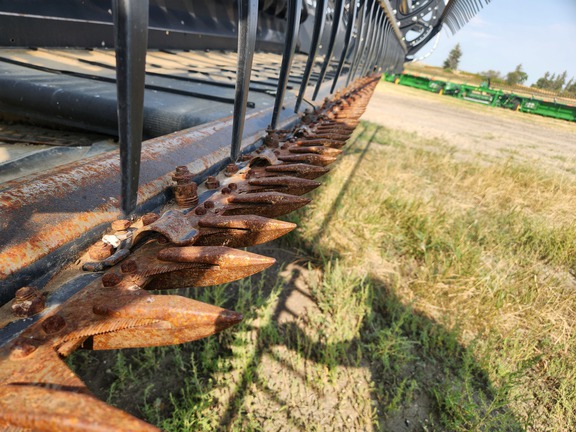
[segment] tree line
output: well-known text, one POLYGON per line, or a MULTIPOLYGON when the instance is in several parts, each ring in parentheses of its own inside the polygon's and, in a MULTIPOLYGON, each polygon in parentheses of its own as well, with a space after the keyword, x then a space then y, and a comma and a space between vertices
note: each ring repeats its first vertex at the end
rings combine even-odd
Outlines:
MULTIPOLYGON (((567 71, 558 74, 547 71, 544 76, 538 79, 531 87, 546 90, 557 93, 562 96, 576 97, 576 79, 573 77, 567 80, 567 71)), ((489 70, 479 73, 480 76, 494 82, 511 85, 520 85, 527 81, 528 75, 522 70, 522 64, 518 64, 514 70, 504 75, 499 71, 493 70, 489 70)), ((459 43, 455 45, 442 65, 445 70, 457 70, 462 54, 462 50, 459 43)))

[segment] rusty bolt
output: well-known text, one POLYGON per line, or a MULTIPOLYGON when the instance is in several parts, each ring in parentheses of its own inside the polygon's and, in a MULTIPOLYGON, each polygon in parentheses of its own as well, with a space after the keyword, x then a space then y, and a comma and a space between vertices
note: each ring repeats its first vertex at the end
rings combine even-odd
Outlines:
POLYGON ((146 226, 151 224, 160 218, 160 216, 154 213, 147 213, 143 215, 141 219, 143 225, 146 226))
POLYGON ((107 273, 102 276, 102 285, 105 287, 113 287, 119 284, 122 280, 122 276, 116 273, 112 272, 111 273, 107 273))
POLYGON ((235 183, 230 183, 226 186, 232 191, 234 191, 238 189, 238 185, 235 183))
POLYGON ((216 177, 212 176, 208 176, 205 182, 205 184, 206 188, 212 190, 212 189, 216 189, 220 186, 220 182, 219 181, 216 177))
POLYGON ((49 317, 42 323, 42 327, 46 334, 53 334, 58 332, 66 326, 66 322, 64 318, 59 315, 54 315, 49 317))
POLYGON ((24 358, 28 356, 34 352, 37 348, 37 347, 27 342, 18 342, 13 348, 11 354, 11 358, 17 359, 24 358))
POLYGON ((267 135, 263 140, 265 145, 270 148, 278 148, 280 139, 279 138, 278 134, 274 131, 273 130, 269 130, 267 135))
POLYGON ((121 263, 120 267, 122 272, 125 273, 135 273, 138 269, 138 267, 136 261, 130 259, 121 263))
POLYGON ((195 210, 195 214, 198 215, 203 215, 207 214, 207 209, 204 207, 197 207, 195 210))
POLYGON ((129 220, 121 219, 122 220, 117 220, 113 222, 112 222, 111 226, 114 231, 122 231, 126 230, 130 227, 131 223, 129 220))
POLYGON ((239 171, 239 167, 234 163, 232 163, 227 165, 224 171, 225 176, 230 177, 237 173, 239 171))
POLYGON ((45 306, 45 297, 36 289, 32 287, 22 287, 17 291, 11 308, 14 314, 19 317, 28 317, 36 314, 43 310, 45 306))
POLYGON ((93 306, 92 310, 95 315, 106 316, 110 316, 114 314, 114 313, 113 309, 108 306, 97 304, 93 306))
POLYGON ((38 290, 32 287, 21 287, 15 294, 15 299, 21 301, 27 300, 37 296, 39 294, 38 290))
POLYGON ((102 241, 98 241, 88 249, 88 253, 90 258, 94 260, 100 261, 105 259, 109 257, 113 254, 114 248, 113 246, 109 244, 102 241))
POLYGON ((188 168, 185 166, 177 166, 175 171, 173 175, 172 176, 172 180, 176 182, 177 185, 181 185, 188 184, 192 181, 193 176, 190 172, 188 168))
POLYGON ((174 187, 174 191, 177 204, 181 207, 191 207, 197 204, 198 200, 197 189, 196 183, 192 181, 193 175, 191 174, 186 166, 177 166, 172 178, 177 183, 174 187))
POLYGON ((315 119, 316 116, 311 113, 307 110, 305 110, 304 114, 301 119, 302 123, 304 124, 308 124, 312 123, 315 119))
POLYGON ((221 189, 221 193, 224 195, 232 193, 231 192, 231 190, 227 187, 225 187, 221 189))
POLYGON ((204 203, 204 207, 207 209, 211 209, 215 207, 215 205, 213 201, 207 201, 204 203))

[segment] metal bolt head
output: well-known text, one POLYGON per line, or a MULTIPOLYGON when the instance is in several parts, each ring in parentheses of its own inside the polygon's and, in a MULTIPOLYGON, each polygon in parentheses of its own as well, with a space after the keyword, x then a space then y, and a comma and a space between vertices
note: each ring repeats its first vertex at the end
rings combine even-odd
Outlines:
POLYGON ((102 241, 98 241, 88 249, 88 253, 90 258, 94 260, 99 261, 103 260, 109 257, 113 254, 114 248, 113 246, 109 244, 102 241))
POLYGON ((186 166, 177 166, 175 171, 173 175, 172 176, 172 180, 176 182, 179 185, 189 184, 192 180, 193 176, 190 172, 186 166))
POLYGON ((220 182, 219 181, 216 177, 212 176, 208 176, 205 182, 205 184, 206 188, 212 190, 212 189, 216 189, 220 186, 220 182))
POLYGON ((19 289, 18 289, 15 294, 15 299, 21 301, 32 299, 38 295, 38 290, 32 287, 23 287, 19 289))
POLYGON ((207 209, 204 207, 197 207, 195 210, 195 214, 198 215, 203 215, 207 214, 207 209))
POLYGON ((121 263, 120 267, 122 272, 125 273, 135 273, 138 269, 138 267, 136 261, 130 259, 121 263))
POLYGON ((309 112, 305 111, 304 115, 302 116, 301 120, 303 124, 308 124, 312 123, 315 119, 315 116, 309 112))
POLYGON ((107 273, 102 276, 102 285, 105 287, 113 287, 119 284, 122 280, 122 276, 116 273, 112 272, 108 273, 107 273))
POLYGON ((213 201, 205 201, 204 203, 204 207, 207 209, 212 209, 216 206, 215 205, 213 201))
POLYGON ((176 201, 178 206, 187 208, 196 205, 198 200, 197 191, 197 184, 192 181, 193 176, 186 166, 177 166, 172 178, 177 183, 173 188, 176 201))
POLYGON ((234 163, 232 163, 227 165, 224 171, 225 176, 230 177, 237 173, 239 171, 239 167, 234 163))
POLYGON ((131 222, 130 221, 125 219, 120 219, 122 220, 117 220, 113 222, 112 222, 111 226, 114 231, 122 231, 126 230, 131 226, 131 222))
POLYGON ((15 295, 15 298, 11 307, 13 313, 19 317, 29 317, 42 311, 45 307, 45 297, 36 289, 32 287, 23 287, 18 290, 15 295))
POLYGON ((97 304, 93 306, 92 310, 95 315, 106 316, 112 315, 112 311, 108 306, 100 305, 97 304))
POLYGON ((174 187, 174 193, 177 204, 181 207, 187 208, 196 205, 198 202, 197 186, 195 182, 190 182, 187 184, 179 184, 174 187))
POLYGON ((58 332, 66 326, 66 322, 64 318, 59 315, 54 315, 49 317, 42 323, 42 327, 46 334, 53 334, 58 332))
POLYGON ((221 189, 221 193, 225 195, 231 193, 231 190, 227 187, 225 187, 221 189))
POLYGON ((234 191, 238 189, 238 185, 235 183, 230 183, 226 186, 232 191, 234 191))
POLYGON ((264 139, 264 143, 267 147, 272 148, 277 148, 279 145, 279 138, 278 134, 274 131, 269 131, 267 136, 264 139))

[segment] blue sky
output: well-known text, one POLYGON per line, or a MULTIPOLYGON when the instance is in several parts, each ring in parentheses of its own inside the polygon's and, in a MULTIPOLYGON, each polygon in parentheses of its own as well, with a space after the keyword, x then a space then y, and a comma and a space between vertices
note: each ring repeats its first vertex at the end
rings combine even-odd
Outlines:
MULTIPOLYGON (((453 36, 447 29, 443 30, 436 50, 422 62, 440 67, 456 43, 460 43, 463 54, 461 58, 459 69, 474 72, 479 72, 491 69, 500 71, 503 75, 515 69, 518 64, 522 64, 524 70, 528 75, 527 84, 532 84, 547 71, 558 73, 568 70, 568 79, 576 76, 576 0, 492 0, 477 16, 453 36)), ((430 50, 433 41, 415 56, 422 56, 430 50)))

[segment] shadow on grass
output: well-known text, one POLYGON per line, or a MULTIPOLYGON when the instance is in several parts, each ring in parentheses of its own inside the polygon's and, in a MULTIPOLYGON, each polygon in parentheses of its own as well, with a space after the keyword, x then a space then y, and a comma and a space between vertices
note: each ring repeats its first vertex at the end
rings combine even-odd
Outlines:
MULTIPOLYGON (((254 391, 264 392, 279 407, 290 406, 285 390, 273 391, 264 384, 268 378, 260 376, 259 369, 265 357, 269 357, 305 382, 310 392, 321 398, 329 383, 316 384, 314 380, 302 375, 302 368, 296 371, 290 363, 274 353, 276 348, 280 346, 319 366, 325 366, 328 372, 340 367, 366 368, 373 384, 370 398, 377 411, 374 421, 374 430, 394 431, 447 430, 489 430, 508 431, 524 429, 507 407, 506 389, 495 389, 482 366, 475 361, 471 352, 457 341, 456 335, 439 324, 416 312, 397 297, 386 281, 371 277, 364 281, 370 288, 370 309, 363 319, 359 336, 349 340, 329 343, 312 339, 300 320, 305 314, 296 314, 287 302, 295 293, 303 294, 294 282, 303 276, 293 269, 275 309, 269 326, 257 328, 258 338, 254 343, 257 348, 250 357, 219 421, 220 427, 227 430, 234 423, 232 430, 245 430, 242 417, 245 413, 245 404, 254 391), (286 312, 293 316, 293 320, 278 320, 286 312)), ((287 415, 285 419, 295 430, 311 430, 300 415, 287 415)), ((326 425, 326 430, 339 430, 343 425, 326 425)), ((361 430, 356 427, 345 430, 361 430)))
MULTIPOLYGON (((283 279, 282 290, 268 323, 244 329, 255 334, 255 340, 233 339, 229 333, 183 346, 140 351, 126 350, 121 353, 93 353, 75 358, 76 369, 100 398, 109 400, 119 407, 169 430, 186 430, 178 417, 183 405, 197 405, 199 416, 213 416, 204 426, 198 417, 190 423, 193 430, 209 430, 218 424, 221 429, 260 430, 264 420, 283 430, 310 430, 315 427, 325 430, 360 430, 359 426, 348 425, 336 419, 335 413, 309 412, 328 406, 310 404, 312 408, 294 407, 289 391, 269 387, 261 371, 265 361, 273 360, 277 367, 289 371, 316 400, 325 397, 326 388, 338 387, 338 368, 362 370, 371 384, 366 387, 369 418, 361 419, 366 427, 387 431, 450 430, 523 430, 522 425, 507 408, 509 397, 507 383, 494 386, 470 349, 459 344, 455 333, 411 308, 396 296, 394 282, 366 274, 359 286, 349 287, 352 297, 364 290, 361 296, 365 311, 358 326, 360 330, 352 338, 338 338, 339 330, 326 324, 331 312, 322 308, 317 299, 318 289, 330 289, 326 285, 310 288, 308 265, 324 270, 338 266, 339 256, 335 250, 322 250, 322 257, 312 250, 329 226, 376 134, 377 128, 360 150, 355 147, 361 144, 357 138, 349 152, 361 152, 358 160, 316 234, 311 241, 291 232, 289 239, 255 248, 256 252, 275 256, 280 264, 266 272, 264 284, 260 276, 252 276, 250 284, 240 285, 256 287, 246 300, 263 306, 277 281, 283 279), (228 397, 221 402, 208 395, 220 374, 232 373, 230 363, 235 350, 249 345, 256 347, 243 362, 228 397), (248 417, 245 406, 254 400, 254 390, 266 395, 270 406, 279 407, 280 413, 268 412, 265 417, 248 417), (306 376, 307 367, 296 367, 278 352, 279 348, 326 372, 326 382, 306 376), (312 425, 308 419, 329 418, 325 424, 312 425), (298 256, 300 263, 285 270, 283 266, 293 261, 298 256), (324 321, 314 321, 324 315, 324 321)), ((237 306, 238 294, 214 300, 228 307, 237 306)), ((227 292, 236 292, 232 284, 226 288, 227 292)), ((341 387, 354 386, 353 382, 345 382, 341 387)), ((344 409, 336 403, 332 411, 344 409)), ((303 396, 299 404, 307 404, 303 396)), ((347 410, 354 406, 352 399, 347 410)))

